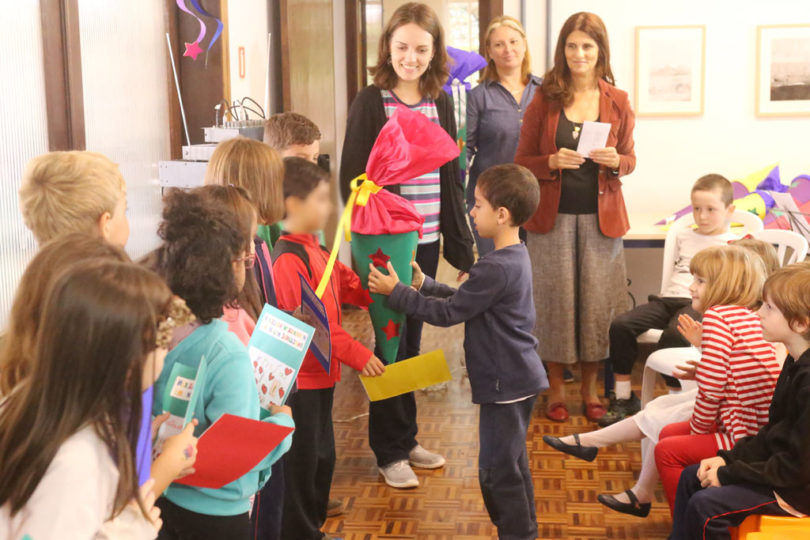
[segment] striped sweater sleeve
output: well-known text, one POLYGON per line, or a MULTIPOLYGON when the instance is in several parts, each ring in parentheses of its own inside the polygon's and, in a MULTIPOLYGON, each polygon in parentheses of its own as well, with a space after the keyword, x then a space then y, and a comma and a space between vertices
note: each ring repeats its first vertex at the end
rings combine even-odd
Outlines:
POLYGON ((702 357, 696 372, 696 379, 698 386, 698 392, 694 409, 690 424, 691 432, 695 434, 707 434, 713 432, 719 415, 721 404, 724 398, 726 384, 729 379, 729 359, 734 339, 729 324, 713 310, 708 310, 703 317, 702 357))

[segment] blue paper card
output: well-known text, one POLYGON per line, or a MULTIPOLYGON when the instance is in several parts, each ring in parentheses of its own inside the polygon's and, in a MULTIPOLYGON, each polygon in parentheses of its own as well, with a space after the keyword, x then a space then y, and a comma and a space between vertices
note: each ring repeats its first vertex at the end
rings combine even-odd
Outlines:
POLYGON ((248 344, 248 352, 252 363, 262 409, 262 418, 269 416, 269 410, 271 405, 283 405, 294 382, 309 346, 314 332, 313 328, 278 309, 266 304, 263 309, 248 344))
POLYGON ((328 316, 324 305, 303 275, 299 274, 301 285, 301 308, 303 313, 314 326, 315 332, 312 339, 310 350, 328 374, 330 373, 331 363, 331 339, 328 316))
POLYGON ((163 410, 169 412, 170 416, 159 428, 157 441, 153 449, 153 455, 158 455, 162 450, 162 445, 166 439, 181 432, 193 418, 197 403, 201 398, 205 385, 207 369, 207 362, 203 355, 198 366, 191 366, 177 362, 173 365, 162 397, 160 395, 163 410))

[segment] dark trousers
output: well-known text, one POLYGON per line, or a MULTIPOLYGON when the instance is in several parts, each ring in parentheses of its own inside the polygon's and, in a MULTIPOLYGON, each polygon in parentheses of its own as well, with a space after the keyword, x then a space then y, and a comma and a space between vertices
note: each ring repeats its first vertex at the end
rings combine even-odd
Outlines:
POLYGON ((728 528, 738 526, 751 514, 789 515, 779 507, 772 489, 766 486, 750 484, 738 484, 702 489, 696 474, 699 466, 693 465, 684 469, 679 481, 673 517, 673 528, 670 540, 719 540, 732 538, 728 528))
MULTIPOLYGON (((690 345, 677 330, 679 314, 687 314, 696 320, 700 320, 700 316, 691 306, 691 300, 686 298, 660 297, 652 295, 648 298, 648 303, 639 306, 616 317, 611 323, 609 331, 610 343, 609 361, 615 374, 630 375, 638 353, 637 337, 651 329, 662 329, 663 333, 658 343, 657 348, 686 347, 690 345)), ((673 377, 664 376, 668 386, 679 386, 678 380, 673 377)))
POLYGON ((284 503, 282 521, 282 538, 286 540, 316 540, 324 537, 320 530, 325 522, 330 489, 336 459, 332 415, 334 388, 318 389, 300 389, 290 396, 287 403, 291 408, 296 427, 290 450, 285 456, 284 491, 284 503))
POLYGON ((484 502, 492 522, 497 526, 499 540, 534 540, 538 534, 533 485, 527 457, 526 436, 536 398, 534 396, 525 400, 509 404, 481 404, 480 409, 479 432, 480 445, 479 462, 479 482, 484 502))
POLYGON ((251 528, 248 513, 231 516, 216 516, 197 513, 183 508, 173 503, 163 496, 156 501, 156 505, 160 508, 163 524, 157 538, 161 540, 219 540, 223 539, 250 540, 251 536, 251 528))
MULTIPOLYGON (((417 420, 417 410, 414 394, 411 392, 387 399, 369 403, 369 444, 375 455, 379 467, 384 467, 398 461, 407 460, 410 452, 417 445, 416 436, 418 431, 417 420)), ((407 316, 404 331, 397 357, 397 361, 419 355, 421 347, 422 321, 407 316)), ((440 251, 438 241, 433 243, 418 246, 415 259, 425 275, 435 278, 438 267, 440 251)), ((375 356, 382 357, 381 352, 375 348, 375 356)))
POLYGON ((264 487, 256 494, 251 514, 251 523, 254 540, 280 540, 284 497, 284 468, 285 456, 283 456, 273 464, 271 470, 271 475, 264 487))

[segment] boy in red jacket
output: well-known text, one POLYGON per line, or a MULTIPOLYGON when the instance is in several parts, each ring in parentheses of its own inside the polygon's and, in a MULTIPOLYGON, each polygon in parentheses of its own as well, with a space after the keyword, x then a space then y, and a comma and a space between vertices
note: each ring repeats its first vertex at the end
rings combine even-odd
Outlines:
MULTIPOLYGON (((329 491, 336 460, 332 416, 334 386, 340 379, 342 362, 368 376, 382 375, 385 365, 366 348, 350 336, 342 327, 341 305, 345 303, 366 307, 370 300, 356 273, 337 261, 322 299, 329 317, 332 347, 332 358, 328 374, 311 352, 307 354, 297 377, 298 391, 290 395, 287 404, 291 407, 297 430, 285 463, 285 498, 282 519, 282 538, 286 540, 315 540, 327 537, 320 530, 326 518, 329 491)), ((278 308, 293 311, 301 305, 300 275, 305 276, 314 290, 324 273, 329 253, 319 245, 316 234, 323 229, 332 210, 328 173, 313 163, 298 157, 284 158, 285 170, 284 187, 285 211, 284 231, 271 252, 278 308)))

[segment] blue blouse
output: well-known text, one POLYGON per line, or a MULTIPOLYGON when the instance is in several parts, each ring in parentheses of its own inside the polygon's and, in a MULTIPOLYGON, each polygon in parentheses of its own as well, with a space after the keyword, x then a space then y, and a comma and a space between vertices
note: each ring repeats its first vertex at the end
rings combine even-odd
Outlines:
POLYGON ((542 82, 541 78, 530 74, 528 83, 523 92, 519 103, 505 87, 496 81, 484 81, 469 92, 467 104, 467 151, 469 160, 475 158, 470 169, 467 193, 468 202, 472 200, 477 178, 481 172, 494 165, 513 162, 519 139, 523 114, 534 97, 535 92, 542 82))

